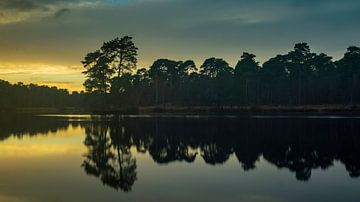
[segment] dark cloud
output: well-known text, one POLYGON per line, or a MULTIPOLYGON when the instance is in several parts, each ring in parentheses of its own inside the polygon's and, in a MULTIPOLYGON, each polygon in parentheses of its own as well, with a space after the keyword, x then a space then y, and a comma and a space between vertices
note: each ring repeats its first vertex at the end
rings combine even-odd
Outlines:
POLYGON ((48 9, 49 6, 53 6, 70 3, 75 3, 88 2, 85 0, 0 0, 0 10, 5 10, 24 11, 29 11, 39 9, 48 9))
POLYGON ((31 81, 36 77, 40 81, 57 81, 59 70, 63 73, 61 80, 66 83, 57 85, 76 85, 80 90, 84 78, 82 74, 81 60, 87 52, 97 49, 103 42, 118 36, 131 35, 139 49, 139 67, 148 67, 156 58, 167 58, 180 60, 193 59, 199 66, 208 56, 221 57, 228 61, 231 65, 235 65, 243 51, 254 52, 262 63, 276 54, 286 53, 298 42, 308 42, 313 51, 327 53, 336 59, 342 56, 349 45, 359 45, 360 28, 358 21, 360 17, 360 1, 356 0, 200 0, 0 0, 0 65, 14 64, 14 68, 0 70, 6 80, 17 81, 31 81), (32 64, 31 68, 24 69, 15 64, 32 64), (16 69, 17 74, 12 73, 16 69))
POLYGON ((64 17, 65 14, 66 16, 66 14, 71 12, 71 10, 67 8, 62 8, 64 9, 61 9, 56 12, 55 13, 53 16, 55 19, 59 19, 64 17))
POLYGON ((337 0, 284 0, 290 2, 291 5, 297 7, 311 7, 316 6, 331 5, 335 5, 333 4, 340 5, 349 5, 353 6, 355 5, 359 5, 359 1, 357 0, 345 0, 341 1, 337 0))
POLYGON ((0 3, 0 9, 7 9, 11 10, 26 11, 36 9, 39 7, 31 1, 29 0, 1 0, 0 3))
POLYGON ((313 49, 326 52, 336 57, 340 57, 348 45, 359 45, 360 28, 357 21, 360 17, 360 1, 350 0, 208 0, 120 0, 116 1, 74 0, 31 0, 34 5, 45 7, 54 7, 51 14, 45 17, 61 18, 71 12, 71 16, 63 24, 57 21, 31 20, 11 25, 0 26, 1 37, 0 42, 0 52, 6 52, 0 55, 0 61, 9 58, 10 53, 24 60, 36 58, 45 58, 50 63, 66 63, 72 65, 77 65, 85 53, 98 47, 103 42, 117 36, 132 35, 140 50, 140 62, 146 66, 156 58, 167 57, 178 59, 194 59, 200 62, 206 57, 213 56, 223 57, 234 64, 243 51, 255 52, 262 62, 278 53, 283 53, 291 49, 294 43, 302 41, 309 42, 313 49), (17 41, 17 43, 6 46, 1 46, 9 41, 17 41), (85 2, 92 2, 91 6, 86 6, 85 2), (17 50, 31 50, 23 53, 17 50), (27 33, 27 38, 23 37, 22 33, 27 33))

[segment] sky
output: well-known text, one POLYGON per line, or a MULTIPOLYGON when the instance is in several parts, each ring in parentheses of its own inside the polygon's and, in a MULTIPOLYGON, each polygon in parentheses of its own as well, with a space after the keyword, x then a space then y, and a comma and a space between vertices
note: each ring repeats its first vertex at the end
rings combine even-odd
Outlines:
POLYGON ((172 0, 0 0, 0 79, 8 80, 13 83, 18 82, 43 84, 76 90, 82 90, 83 77, 81 61, 86 53, 97 49, 106 41, 127 35, 132 36, 136 45, 139 49, 139 68, 150 66, 154 60, 161 58, 180 60, 193 59, 199 67, 206 58, 213 57, 224 58, 230 65, 235 66, 243 52, 253 52, 261 63, 278 54, 283 54, 291 50, 296 42, 308 42, 313 52, 323 52, 332 56, 336 59, 341 58, 348 46, 353 45, 360 46, 360 1, 356 0, 172 0))

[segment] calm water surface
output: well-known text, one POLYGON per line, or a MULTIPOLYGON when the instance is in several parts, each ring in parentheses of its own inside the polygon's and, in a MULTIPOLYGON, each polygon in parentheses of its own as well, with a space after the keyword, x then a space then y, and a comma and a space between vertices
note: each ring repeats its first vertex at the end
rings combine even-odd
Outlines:
POLYGON ((342 201, 353 202, 360 201, 360 121, 359 117, 315 116, 288 117, 284 116, 261 116, 247 117, 225 116, 109 116, 28 116, 2 115, 0 119, 0 201, 12 202, 125 201, 217 201, 342 201))

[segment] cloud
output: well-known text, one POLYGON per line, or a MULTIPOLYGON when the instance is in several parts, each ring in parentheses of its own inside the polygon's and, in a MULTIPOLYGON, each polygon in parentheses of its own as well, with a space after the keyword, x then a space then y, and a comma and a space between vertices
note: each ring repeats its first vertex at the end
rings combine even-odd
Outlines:
POLYGON ((101 1, 89 0, 0 0, 0 24, 5 24, 16 23, 26 21, 32 21, 30 20, 45 18, 51 16, 58 18, 70 11, 70 8, 74 8, 90 6, 99 4, 101 1))
POLYGON ((59 57, 69 58, 73 62, 79 61, 84 53, 98 47, 103 41, 126 34, 133 36, 139 46, 143 63, 149 63, 156 57, 183 57, 187 55, 202 58, 209 54, 220 54, 232 56, 237 52, 245 50, 258 52, 266 58, 278 50, 284 50, 291 47, 295 41, 312 41, 315 37, 321 41, 331 40, 335 43, 342 43, 350 40, 349 35, 358 33, 359 29, 355 26, 353 21, 359 17, 359 2, 352 0, 339 1, 335 0, 304 0, 300 3, 296 0, 204 0, 136 0, 120 1, 68 0, 64 1, 56 0, 33 0, 34 4, 53 9, 41 15, 35 15, 19 24, 0 27, 3 39, 18 38, 19 43, 18 47, 9 47, 9 51, 16 48, 17 52, 27 46, 37 52, 46 52, 45 56, 49 59, 59 57), (65 23, 59 24, 55 21, 42 21, 42 19, 60 17, 70 13, 72 17, 67 19, 65 23), (27 39, 22 39, 20 33, 28 33, 27 39), (44 44, 52 44, 54 50, 48 47, 44 44), (37 43, 39 45, 34 48, 33 43, 37 43), (272 53, 265 49, 273 49, 272 53))
POLYGON ((78 91, 83 90, 82 84, 84 79, 81 75, 81 70, 77 67, 71 67, 47 64, 0 64, 0 79, 8 81, 12 83, 16 83, 20 81, 26 83, 33 83, 41 85, 56 86, 60 88, 64 88, 78 91))
POLYGON ((341 7, 342 6, 350 6, 348 5, 355 6, 360 6, 359 1, 355 0, 345 0, 341 1, 335 0, 300 0, 302 1, 296 0, 283 0, 289 2, 289 4, 295 7, 316 7, 331 6, 336 5, 341 7))
POLYGON ((32 10, 38 8, 32 1, 28 0, 1 0, 0 3, 0 9, 12 10, 25 11, 32 10))
POLYGON ((71 12, 71 10, 67 8, 64 8, 59 10, 55 13, 53 14, 55 15, 53 15, 55 19, 58 19, 64 17, 65 14, 66 16, 66 14, 71 12))
POLYGON ((4 64, 0 64, 0 75, 8 75, 13 74, 11 75, 18 74, 25 74, 29 75, 33 74, 40 75, 66 75, 79 73, 80 69, 79 67, 63 66, 59 65, 43 64, 12 64, 6 63, 4 64))
POLYGON ((77 0, 1 0, 0 3, 0 10, 10 10, 14 12, 26 12, 36 10, 46 10, 50 9, 55 6, 69 4, 77 4, 82 2, 86 2, 87 1, 77 0))
MULTIPOLYGON (((0 0, 0 61, 14 63, 21 62, 55 64, 59 66, 81 66, 80 61, 86 53, 98 48, 103 42, 118 36, 131 35, 139 49, 139 67, 148 67, 156 58, 170 58, 182 60, 193 59, 199 64, 207 57, 213 56, 225 58, 230 64, 235 64, 244 50, 255 53, 262 62, 278 53, 284 53, 292 49, 294 43, 303 41, 309 42, 312 49, 330 54, 336 58, 341 57, 348 45, 359 45, 360 28, 357 21, 360 17, 360 1, 355 0, 208 0, 0 0), (30 6, 20 6, 20 2, 31 2, 30 6), (17 1, 17 4, 8 4, 17 1), (67 19, 62 21, 56 19, 67 19)), ((48 69, 42 64, 43 72, 35 68, 38 73, 43 74, 47 71, 56 73, 57 69, 48 69)), ((81 77, 81 67, 73 73, 81 77)))

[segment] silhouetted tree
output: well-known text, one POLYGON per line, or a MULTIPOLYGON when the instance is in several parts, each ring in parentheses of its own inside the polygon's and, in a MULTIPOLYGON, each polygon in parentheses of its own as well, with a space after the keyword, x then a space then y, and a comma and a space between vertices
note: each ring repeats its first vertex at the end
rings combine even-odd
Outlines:
POLYGON ((323 53, 314 56, 309 62, 312 70, 309 80, 310 81, 306 87, 308 90, 307 95, 308 93, 308 103, 324 104, 328 103, 329 104, 333 104, 337 102, 337 94, 338 78, 336 74, 336 67, 331 57, 323 53))
POLYGON ((241 55, 241 59, 237 64, 234 71, 236 79, 236 92, 237 96, 235 97, 241 97, 237 99, 243 104, 257 103, 257 99, 259 94, 260 94, 259 89, 259 82, 258 78, 260 69, 259 64, 259 63, 255 61, 255 55, 250 53, 244 52, 242 56, 241 55), (250 96, 251 98, 250 97, 249 99, 249 94, 253 94, 253 96, 250 96), (242 97, 245 100, 241 100, 242 97))
POLYGON ((206 59, 200 68, 200 73, 203 78, 203 82, 207 83, 207 88, 203 89, 205 94, 204 93, 203 97, 208 100, 208 104, 213 105, 222 105, 229 101, 231 89, 230 86, 232 82, 233 70, 225 60, 217 58, 212 58, 206 59))
POLYGON ((307 43, 299 43, 295 45, 295 46, 293 51, 289 52, 286 56, 287 62, 286 60, 285 67, 289 74, 292 88, 294 93, 292 97, 293 98, 292 102, 299 104, 303 104, 304 100, 303 101, 304 93, 304 89, 307 83, 312 70, 310 61, 316 54, 311 53, 309 47, 307 43))
POLYGON ((263 89, 264 99, 263 103, 270 104, 270 105, 277 104, 288 104, 290 99, 291 92, 290 85, 290 78, 289 73, 285 66, 286 60, 285 56, 277 55, 276 57, 272 58, 263 64, 260 74, 261 74, 261 78, 263 89))
POLYGON ((358 47, 352 46, 347 49, 347 51, 344 55, 344 57, 337 62, 338 71, 341 78, 341 90, 345 93, 344 97, 348 97, 346 102, 350 104, 354 104, 354 102, 358 103, 360 98, 359 88, 360 86, 360 48, 358 47))
POLYGON ((82 62, 84 66, 86 69, 83 73, 85 74, 87 78, 84 83, 87 92, 93 92, 102 94, 106 94, 109 90, 110 87, 111 77, 114 72, 110 67, 109 64, 110 60, 105 54, 98 50, 94 52, 92 52, 87 54, 82 62))
POLYGON ((137 52, 138 48, 135 45, 132 40, 132 37, 126 36, 125 36, 121 38, 116 38, 108 42, 105 42, 101 48, 101 49, 104 53, 110 59, 111 65, 114 69, 115 72, 117 72, 117 76, 119 79, 122 74, 127 72, 131 72, 131 70, 135 69, 137 64, 137 52))
POLYGON ((182 61, 177 61, 166 59, 159 59, 154 62, 150 67, 149 71, 149 75, 152 81, 152 85, 154 92, 155 102, 156 104, 168 102, 172 102, 181 101, 181 97, 178 97, 179 91, 180 89, 180 92, 187 89, 182 88, 182 86, 186 85, 185 81, 186 82, 190 73, 196 71, 196 67, 194 62, 190 60, 184 62, 182 61))
POLYGON ((211 78, 222 77, 231 75, 233 70, 231 68, 227 62, 222 59, 216 58, 213 57, 213 58, 206 59, 200 68, 200 74, 202 74, 204 76, 211 78))
POLYGON ((169 94, 170 90, 174 83, 177 76, 177 74, 176 76, 177 71, 176 67, 178 66, 179 62, 171 60, 165 59, 161 59, 157 60, 150 66, 149 73, 150 78, 153 80, 153 88, 155 91, 155 103, 157 104, 166 102, 167 94, 169 94))

